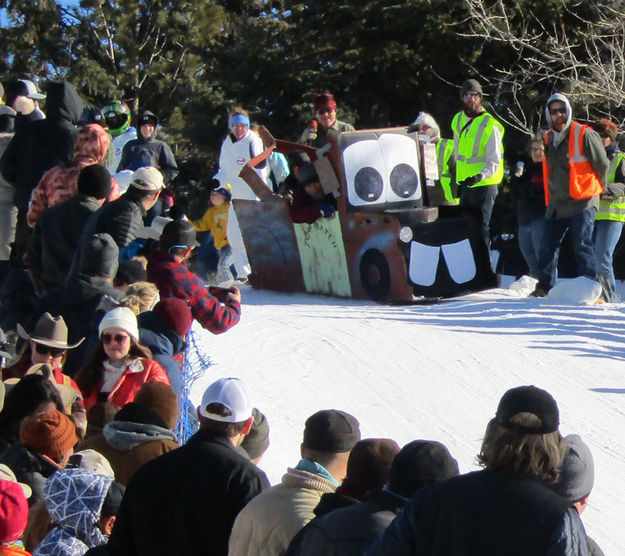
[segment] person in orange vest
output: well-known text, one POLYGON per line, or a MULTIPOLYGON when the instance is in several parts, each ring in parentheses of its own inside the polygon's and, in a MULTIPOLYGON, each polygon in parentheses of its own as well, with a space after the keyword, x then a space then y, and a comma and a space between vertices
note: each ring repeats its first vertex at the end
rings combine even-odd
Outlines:
POLYGON ((568 99, 558 92, 549 97, 545 110, 545 116, 550 128, 545 135, 545 155, 543 159, 543 179, 545 190, 546 216, 548 223, 539 250, 539 271, 538 282, 532 295, 544 298, 554 284, 558 259, 557 252, 565 233, 569 230, 574 253, 577 275, 595 279, 594 250, 592 238, 595 218, 599 205, 599 196, 603 191, 609 163, 599 134, 591 128, 572 119, 572 111, 568 99))

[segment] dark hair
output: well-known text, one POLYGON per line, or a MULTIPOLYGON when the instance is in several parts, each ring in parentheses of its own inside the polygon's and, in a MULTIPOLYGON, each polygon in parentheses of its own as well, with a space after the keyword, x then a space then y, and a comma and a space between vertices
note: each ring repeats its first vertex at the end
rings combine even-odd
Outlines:
MULTIPOLYGON (((234 423, 218 421, 199 415, 199 420, 202 428, 207 429, 217 434, 232 437, 236 436, 244 430, 247 420, 245 421, 234 423)), ((222 404, 216 402, 207 405, 206 408, 211 413, 225 417, 226 417, 232 414, 230 410, 222 404)))
MULTIPOLYGON (((478 459, 479 464, 489 470, 505 473, 510 475, 542 479, 552 483, 558 480, 559 471, 566 449, 565 441, 558 431, 542 434, 525 434, 514 431, 499 424, 494 419, 488 424, 478 459)), ((526 427, 537 426, 542 426, 542 421, 536 415, 528 413, 520 413, 513 416, 510 421, 515 424, 526 427)))
POLYGON ((131 184, 128 188, 125 194, 129 199, 137 201, 142 201, 147 198, 155 194, 160 192, 160 190, 145 190, 135 187, 131 184))
MULTIPOLYGON (((87 397, 97 387, 103 376, 103 370, 102 363, 108 358, 103 348, 101 339, 94 350, 89 361, 77 374, 75 379, 84 397, 87 397)), ((147 347, 140 344, 130 337, 130 347, 128 356, 133 356, 139 358, 151 359, 152 355, 151 350, 147 347)))
POLYGON ((52 382, 40 374, 32 374, 24 377, 10 390, 6 396, 3 409, 0 413, 0 427, 6 440, 13 442, 19 440, 19 429, 21 421, 26 417, 33 414, 43 405, 52 402, 59 411, 64 412, 64 407, 60 394, 52 382))

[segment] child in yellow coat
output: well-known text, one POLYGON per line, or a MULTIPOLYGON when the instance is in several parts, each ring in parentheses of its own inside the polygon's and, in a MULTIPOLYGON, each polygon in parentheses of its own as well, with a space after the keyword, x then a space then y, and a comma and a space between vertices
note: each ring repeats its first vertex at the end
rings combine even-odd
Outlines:
POLYGON ((191 221, 196 230, 203 232, 209 231, 212 235, 215 247, 219 254, 219 258, 217 272, 215 279, 216 283, 220 284, 233 281, 233 276, 230 270, 232 262, 232 250, 228 242, 227 235, 228 216, 232 194, 232 190, 231 185, 227 183, 218 187, 211 191, 210 196, 211 205, 200 219, 191 221))

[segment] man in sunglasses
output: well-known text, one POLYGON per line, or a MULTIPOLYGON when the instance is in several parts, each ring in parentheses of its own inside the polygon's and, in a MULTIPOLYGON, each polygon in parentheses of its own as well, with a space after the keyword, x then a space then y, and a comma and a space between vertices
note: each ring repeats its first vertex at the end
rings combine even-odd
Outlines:
POLYGON ((572 119, 572 111, 568 99, 560 93, 555 93, 548 99, 545 110, 545 116, 550 128, 545 137, 545 154, 543 161, 547 226, 540 246, 538 258, 539 268, 539 281, 532 295, 544 298, 553 285, 558 261, 558 249, 566 231, 570 232, 576 266, 577 275, 595 279, 593 233, 595 216, 599 205, 599 196, 603 190, 609 163, 599 134, 589 127, 572 119))
POLYGON ((455 115, 452 121, 455 147, 454 156, 456 163, 456 179, 461 206, 470 207, 481 212, 482 221, 481 228, 482 236, 487 246, 491 245, 489 225, 498 188, 504 176, 503 145, 504 126, 482 107, 482 86, 474 79, 468 79, 461 86, 460 95, 462 110, 455 115))
POLYGON ((319 148, 323 147, 327 142, 328 132, 331 130, 337 132, 354 131, 354 127, 350 124, 337 120, 337 104, 332 93, 325 92, 321 92, 316 95, 314 103, 315 118, 303 132, 298 141, 300 143, 319 148))

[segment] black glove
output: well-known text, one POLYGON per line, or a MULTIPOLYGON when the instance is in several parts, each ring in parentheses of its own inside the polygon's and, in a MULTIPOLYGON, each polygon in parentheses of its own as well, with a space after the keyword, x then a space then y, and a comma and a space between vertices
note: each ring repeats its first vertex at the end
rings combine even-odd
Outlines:
POLYGON ((469 187, 474 185, 482 180, 481 174, 476 174, 476 175, 466 178, 458 183, 459 188, 460 187, 469 187))

